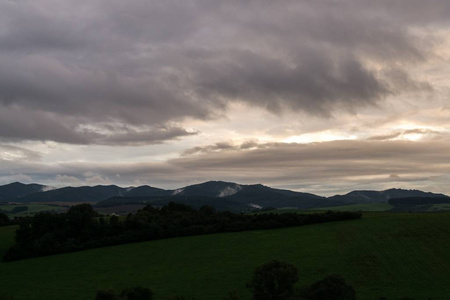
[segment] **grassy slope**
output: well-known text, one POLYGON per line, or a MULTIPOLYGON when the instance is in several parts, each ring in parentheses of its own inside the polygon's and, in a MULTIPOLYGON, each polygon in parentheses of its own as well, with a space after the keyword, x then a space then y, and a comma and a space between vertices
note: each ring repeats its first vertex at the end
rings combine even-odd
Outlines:
MULTIPOLYGON (((243 299, 251 299, 244 283, 250 279, 254 267, 273 258, 278 258, 294 263, 299 268, 301 284, 312 283, 330 273, 340 273, 357 289, 358 299, 377 299, 381 295, 393 300, 406 295, 422 299, 448 299, 450 292, 448 281, 450 274, 450 213, 422 214, 367 213, 362 220, 339 222, 284 229, 180 238, 112 247, 81 252, 0 264, 0 294, 14 295, 16 299, 94 299, 96 289, 114 287, 118 289, 135 285, 151 287, 155 292, 157 300, 168 295, 183 295, 200 299, 221 299, 229 290, 236 289, 243 299)), ((0 228, 0 248, 12 242, 12 227, 0 228)))
POLYGON ((432 207, 428 209, 429 212, 442 211, 444 210, 449 211, 450 209, 450 204, 436 204, 432 205, 432 207))
POLYGON ((20 213, 14 214, 7 214, 10 216, 8 217, 33 215, 39 212, 46 211, 54 211, 61 210, 62 208, 58 206, 53 205, 37 204, 3 204, 4 205, 0 205, 0 209, 3 210, 7 211, 11 211, 16 207, 21 207, 25 206, 28 207, 28 210, 20 213))

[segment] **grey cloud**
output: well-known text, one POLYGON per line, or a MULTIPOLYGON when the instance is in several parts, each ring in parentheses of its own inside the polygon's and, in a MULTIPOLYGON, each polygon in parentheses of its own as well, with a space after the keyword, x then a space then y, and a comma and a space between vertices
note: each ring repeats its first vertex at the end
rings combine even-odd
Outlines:
POLYGON ((124 133, 116 134, 110 134, 100 138, 95 141, 99 144, 110 145, 144 145, 160 143, 164 142, 164 141, 176 139, 185 136, 194 135, 198 133, 194 132, 189 132, 182 128, 178 127, 164 127, 154 128, 144 131, 138 131, 131 129, 124 133))
POLYGON ((0 111, 0 135, 4 140, 11 141, 17 141, 22 139, 33 140, 49 140, 64 143, 86 145, 92 144, 109 145, 145 145, 161 143, 198 133, 188 131, 176 125, 152 126, 147 126, 135 127, 137 126, 97 123, 86 124, 80 123, 78 119, 71 117, 64 118, 60 115, 39 111, 26 111, 15 108, 7 108, 0 111))
POLYGON ((13 161, 37 161, 41 160, 42 156, 42 154, 38 152, 27 149, 24 148, 11 145, 4 144, 0 144, 0 160, 13 161))
POLYGON ((412 129, 400 131, 396 131, 389 134, 383 135, 379 135, 373 136, 368 138, 369 141, 381 141, 390 140, 404 136, 410 134, 418 134, 422 135, 426 137, 440 136, 441 138, 441 132, 433 130, 426 129, 422 129, 418 128, 420 129, 412 129))
POLYGON ((444 174, 450 173, 450 165, 444 162, 450 161, 450 155, 448 151, 450 145, 448 141, 435 141, 427 143, 400 141, 386 141, 382 143, 371 141, 335 141, 310 144, 262 144, 258 147, 245 151, 238 149, 219 152, 198 153, 159 163, 138 162, 134 163, 67 163, 48 166, 40 163, 26 162, 12 165, 2 161, 1 179, 8 175, 21 174, 29 176, 35 181, 46 182, 55 182, 56 177, 71 179, 78 178, 81 182, 110 181, 123 185, 130 185, 136 182, 169 188, 175 188, 185 185, 212 179, 233 181, 243 183, 262 183, 273 186, 301 186, 310 188, 309 191, 330 189, 343 192, 367 186, 389 188, 395 180, 395 187, 412 188, 425 188, 432 191, 450 193, 444 174))
POLYGON ((182 156, 186 156, 196 154, 201 154, 215 152, 227 151, 248 150, 258 148, 270 147, 273 144, 261 144, 256 140, 247 140, 241 144, 237 144, 230 141, 220 142, 216 143, 212 145, 201 146, 197 146, 186 150, 182 153, 182 156))
POLYGON ((258 176, 267 176, 267 178, 279 178, 285 180, 326 180, 339 178, 339 180, 350 177, 383 175, 387 177, 390 174, 418 174, 432 172, 448 172, 448 166, 441 163, 450 157, 446 148, 449 142, 440 142, 424 143, 401 141, 393 141, 382 143, 367 141, 336 141, 332 142, 305 144, 275 144, 263 145, 255 150, 247 151, 235 151, 219 153, 212 152, 201 155, 190 156, 172 160, 171 164, 187 169, 194 168, 200 172, 210 172, 214 174, 229 173, 240 174, 241 171, 251 171, 258 176))
MULTIPOLYGON (((119 131, 107 141, 91 132, 80 134, 79 128, 92 126, 118 124, 154 129, 181 122, 187 118, 210 120, 224 115, 229 101, 238 101, 265 108, 275 113, 281 113, 285 110, 303 111, 325 116, 332 115, 336 109, 357 110, 360 106, 376 105, 388 95, 420 89, 429 91, 432 86, 413 80, 407 71, 410 64, 424 64, 433 54, 433 47, 440 42, 429 28, 438 27, 448 29, 449 1, 435 1, 425 4, 419 1, 285 1, 282 5, 269 1, 168 1, 160 2, 135 0, 126 2, 97 0, 80 2, 36 0, 32 1, 5 1, 0 4, 0 110, 13 110, 16 119, 5 117, 0 120, 6 128, 14 128, 19 120, 29 119, 16 130, 0 132, 2 139, 52 140, 69 143, 121 143, 144 144, 149 135, 130 132, 130 138, 124 138, 119 131), (31 123, 38 125, 41 130, 27 130, 31 123), (381 71, 370 68, 375 63, 381 71), (418 33, 421 29, 429 34, 418 33)), ((187 133, 179 131, 178 137, 187 133)), ((175 136, 167 134, 168 140, 175 136)), ((163 133, 157 140, 165 138, 163 133)))

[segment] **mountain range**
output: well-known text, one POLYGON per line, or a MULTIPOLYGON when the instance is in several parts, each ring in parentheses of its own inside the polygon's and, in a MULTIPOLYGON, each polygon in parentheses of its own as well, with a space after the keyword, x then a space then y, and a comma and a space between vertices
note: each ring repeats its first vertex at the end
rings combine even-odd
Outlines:
POLYGON ((336 206, 353 203, 360 203, 387 202, 391 199, 397 198, 420 197, 432 198, 437 197, 449 197, 445 195, 416 190, 392 189, 381 191, 362 190, 354 191, 344 195, 337 195, 330 197, 324 197, 312 194, 273 188, 259 184, 245 185, 230 182, 216 181, 209 181, 203 183, 172 190, 167 190, 145 185, 137 187, 129 187, 125 188, 114 185, 103 186, 105 185, 92 186, 53 188, 37 184, 25 184, 17 182, 0 186, 0 201, 24 203, 37 202, 86 202, 95 204, 99 206, 112 206, 132 204, 141 204, 164 205, 171 201, 184 203, 196 207, 204 205, 210 205, 218 209, 241 210, 256 208, 272 208, 294 207, 304 209, 318 207, 336 206))

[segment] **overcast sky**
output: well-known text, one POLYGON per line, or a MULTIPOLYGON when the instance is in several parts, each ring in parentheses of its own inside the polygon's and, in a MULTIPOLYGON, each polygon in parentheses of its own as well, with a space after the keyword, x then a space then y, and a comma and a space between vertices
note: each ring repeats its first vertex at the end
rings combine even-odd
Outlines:
POLYGON ((344 193, 356 189, 384 189, 394 187, 450 193, 450 0, 399 0, 241 1, 182 0, 178 1, 118 0, 6 0, 0 2, 0 185, 15 181, 40 183, 53 186, 111 184, 125 186, 146 184, 164 188, 175 188, 208 180, 223 180, 246 184, 256 183, 325 195, 344 193))

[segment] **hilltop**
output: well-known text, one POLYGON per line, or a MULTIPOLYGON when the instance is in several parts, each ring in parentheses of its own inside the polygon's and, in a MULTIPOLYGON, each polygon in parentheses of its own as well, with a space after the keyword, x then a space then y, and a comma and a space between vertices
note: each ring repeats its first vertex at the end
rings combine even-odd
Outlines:
POLYGON ((6 202, 29 203, 43 203, 55 202, 80 203, 84 202, 95 204, 99 207, 107 207, 137 204, 143 205, 150 204, 158 206, 173 202, 180 202, 198 208, 204 205, 209 205, 221 210, 241 211, 245 210, 290 207, 300 209, 306 209, 339 206, 350 204, 375 203, 388 203, 389 199, 416 197, 436 198, 449 197, 445 195, 416 190, 392 189, 381 191, 353 191, 344 195, 337 195, 330 197, 325 197, 309 193, 274 188, 259 184, 246 185, 231 182, 217 181, 210 181, 170 190, 163 189, 146 185, 135 187, 122 187, 111 185, 53 188, 37 184, 31 184, 13 183, 8 185, 0 186, 0 201, 6 202))

